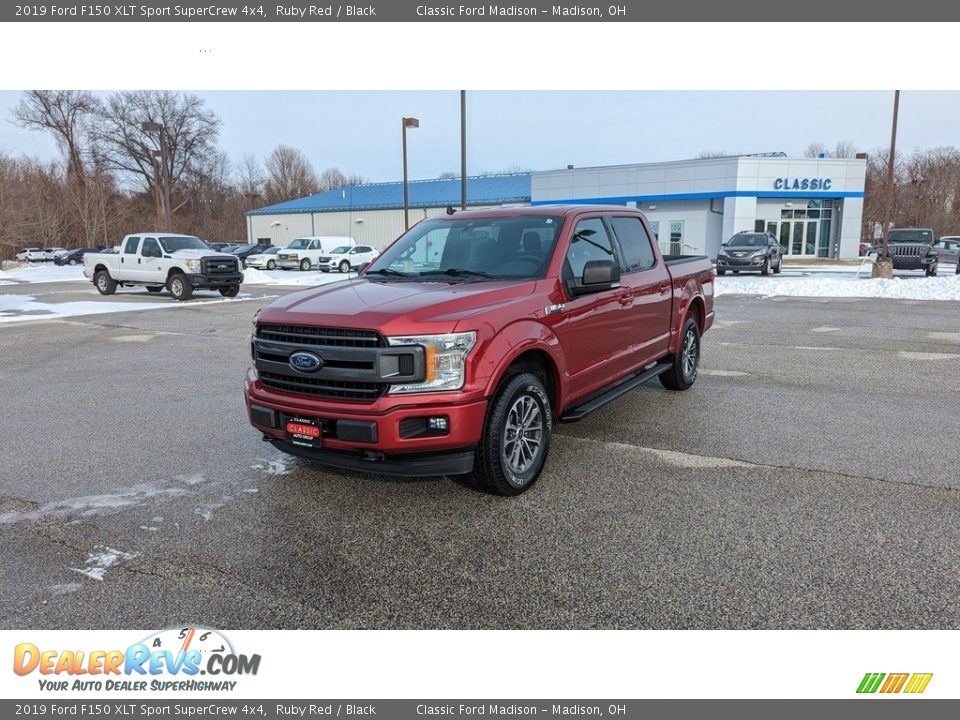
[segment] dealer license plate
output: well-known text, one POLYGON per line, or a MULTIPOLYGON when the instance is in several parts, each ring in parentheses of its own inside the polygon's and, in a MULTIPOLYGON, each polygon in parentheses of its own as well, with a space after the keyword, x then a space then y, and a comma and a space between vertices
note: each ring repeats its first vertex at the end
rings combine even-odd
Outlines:
POLYGON ((286 423, 285 428, 289 441, 293 444, 309 447, 320 447, 322 444, 322 427, 318 421, 310 418, 292 417, 288 417, 286 423))

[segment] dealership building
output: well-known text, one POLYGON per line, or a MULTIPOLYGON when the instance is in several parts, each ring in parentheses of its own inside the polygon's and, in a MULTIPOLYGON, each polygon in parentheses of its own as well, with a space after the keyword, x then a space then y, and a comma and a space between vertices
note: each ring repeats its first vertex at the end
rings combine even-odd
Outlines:
MULTIPOLYGON (((865 158, 789 158, 780 152, 655 163, 580 168, 468 178, 468 207, 565 204, 611 204, 640 208, 648 217, 664 252, 716 255, 723 241, 740 230, 773 232, 790 257, 855 258, 859 252, 866 164, 865 158)), ((383 247, 403 231, 402 184, 397 182, 353 186, 258 209, 247 213, 249 242, 267 239, 278 245, 303 235, 349 235, 359 243, 383 247)), ((460 181, 455 179, 410 182, 410 224, 460 205, 460 181)))

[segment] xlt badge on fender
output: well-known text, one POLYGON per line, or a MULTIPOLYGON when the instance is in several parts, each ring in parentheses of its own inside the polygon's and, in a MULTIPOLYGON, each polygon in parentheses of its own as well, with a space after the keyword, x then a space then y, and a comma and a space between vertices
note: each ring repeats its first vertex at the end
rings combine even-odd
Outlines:
POLYGON ((290 355, 288 361, 291 367, 302 372, 313 372, 317 371, 323 367, 323 360, 318 356, 309 352, 299 351, 290 355))

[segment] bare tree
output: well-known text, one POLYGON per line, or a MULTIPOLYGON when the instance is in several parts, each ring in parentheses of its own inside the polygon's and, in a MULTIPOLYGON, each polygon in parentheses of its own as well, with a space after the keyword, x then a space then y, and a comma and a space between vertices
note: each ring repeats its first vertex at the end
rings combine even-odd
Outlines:
POLYGON ((457 179, 460 177, 458 172, 450 171, 446 171, 439 174, 437 179, 442 180, 446 180, 457 179))
POLYGON ((803 156, 807 158, 817 158, 823 155, 825 156, 827 152, 826 146, 821 142, 811 142, 803 152, 803 156))
POLYGON ((852 141, 846 140, 844 141, 838 141, 835 146, 833 157, 840 158, 854 158, 858 152, 856 147, 852 141))
POLYGON ((285 145, 278 145, 267 158, 265 163, 267 178, 264 187, 265 200, 270 204, 318 193, 319 182, 312 166, 299 150, 285 145))
POLYGON ((83 159, 89 120, 99 109, 100 105, 97 99, 91 92, 72 90, 35 90, 25 92, 13 113, 16 123, 21 127, 34 130, 45 130, 51 132, 65 154, 68 174, 82 183, 85 175, 83 159))
MULTIPOLYGON (((104 104, 93 135, 107 164, 130 177, 145 191, 152 194, 159 183, 165 168, 172 195, 176 194, 181 179, 193 169, 200 166, 216 150, 220 121, 216 115, 207 109, 202 99, 192 94, 150 90, 123 92, 111 96, 104 104), (155 123, 163 126, 159 132, 142 129, 145 123, 155 123), (165 155, 160 158, 161 140, 166 149, 165 155)), ((175 208, 179 202, 175 198, 171 203, 175 208)))
POLYGON ((262 167, 258 159, 253 154, 245 154, 238 163, 235 175, 237 188, 243 196, 250 198, 252 206, 254 200, 263 193, 265 178, 262 167))

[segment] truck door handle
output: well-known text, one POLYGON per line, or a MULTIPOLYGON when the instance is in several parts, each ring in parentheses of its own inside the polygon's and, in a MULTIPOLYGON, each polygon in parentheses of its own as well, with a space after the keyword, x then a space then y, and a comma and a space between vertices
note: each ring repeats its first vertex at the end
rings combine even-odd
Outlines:
POLYGON ((618 296, 618 301, 621 306, 627 306, 632 305, 634 298, 633 293, 623 293, 618 296))
POLYGON ((141 264, 141 258, 138 257, 138 264, 141 264))

